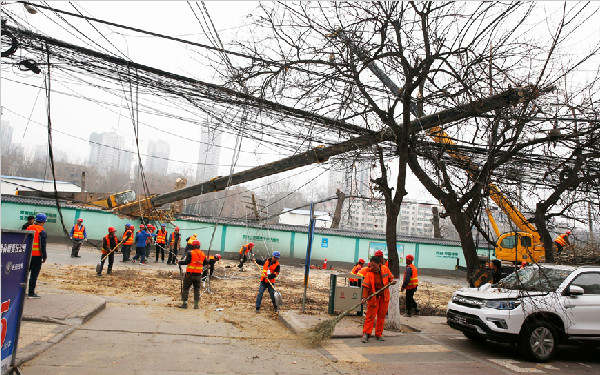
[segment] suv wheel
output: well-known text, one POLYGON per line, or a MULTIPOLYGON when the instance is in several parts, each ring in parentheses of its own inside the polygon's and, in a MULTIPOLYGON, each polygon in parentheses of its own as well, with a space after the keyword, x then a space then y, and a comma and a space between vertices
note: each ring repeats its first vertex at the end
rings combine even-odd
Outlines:
POLYGON ((487 340, 482 336, 476 333, 468 332, 463 332, 463 335, 468 339, 471 341, 476 342, 483 342, 487 340))
POLYGON ((548 362, 556 353, 558 346, 558 337, 554 328, 550 323, 543 321, 533 321, 527 325, 521 335, 518 346, 521 352, 525 357, 536 362, 548 362))

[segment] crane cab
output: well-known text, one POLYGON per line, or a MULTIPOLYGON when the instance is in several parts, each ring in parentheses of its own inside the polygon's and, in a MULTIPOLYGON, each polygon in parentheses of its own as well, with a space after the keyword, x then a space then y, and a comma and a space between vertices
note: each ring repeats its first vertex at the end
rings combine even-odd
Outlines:
POLYGON ((503 261, 508 261, 518 263, 524 261, 531 263, 543 262, 545 257, 545 251, 542 245, 531 233, 521 232, 509 232, 499 236, 496 246, 496 258, 497 258, 503 261))

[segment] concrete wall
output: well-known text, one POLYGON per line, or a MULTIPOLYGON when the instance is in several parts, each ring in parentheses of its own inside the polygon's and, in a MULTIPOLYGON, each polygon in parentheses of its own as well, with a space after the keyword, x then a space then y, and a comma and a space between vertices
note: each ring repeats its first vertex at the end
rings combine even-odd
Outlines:
MULTIPOLYGON (((179 226, 184 240, 195 232, 204 250, 210 249, 222 253, 236 253, 242 245, 251 242, 255 242, 254 255, 266 257, 273 251, 280 251, 283 258, 294 258, 298 264, 305 259, 308 239, 306 232, 265 229, 235 225, 226 225, 220 224, 215 228, 213 223, 178 220, 173 224, 179 226)), ((385 243, 384 239, 373 239, 340 235, 332 235, 315 233, 311 258, 313 264, 319 264, 325 257, 330 262, 356 263, 360 257, 369 260, 369 251, 385 243)), ((400 258, 412 253, 415 257, 415 264, 418 268, 437 270, 454 270, 458 258, 460 265, 466 265, 460 245, 441 245, 428 243, 426 238, 422 242, 399 242, 400 258)), ((99 240, 106 234, 108 226, 116 226, 119 236, 123 232, 125 223, 130 223, 136 226, 140 224, 139 220, 119 219, 116 215, 104 212, 71 208, 61 208, 68 232, 79 217, 83 218, 89 239, 99 240)), ((2 229, 20 229, 27 216, 42 212, 50 216, 45 226, 50 237, 62 237, 62 230, 56 207, 7 202, 2 201, 1 205, 2 229)), ((167 223, 167 229, 170 234, 174 226, 167 223)), ((487 250, 481 248, 480 253, 487 256, 487 250)))

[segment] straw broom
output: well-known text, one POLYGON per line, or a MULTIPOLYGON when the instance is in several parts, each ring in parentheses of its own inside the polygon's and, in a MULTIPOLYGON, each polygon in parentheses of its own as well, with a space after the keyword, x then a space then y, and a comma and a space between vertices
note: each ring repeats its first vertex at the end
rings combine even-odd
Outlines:
POLYGON ((346 316, 361 305, 382 291, 391 286, 395 282, 391 282, 367 297, 351 308, 346 310, 334 318, 321 322, 309 330, 305 338, 305 340, 308 346, 314 348, 322 345, 322 343, 330 339, 336 325, 346 316))

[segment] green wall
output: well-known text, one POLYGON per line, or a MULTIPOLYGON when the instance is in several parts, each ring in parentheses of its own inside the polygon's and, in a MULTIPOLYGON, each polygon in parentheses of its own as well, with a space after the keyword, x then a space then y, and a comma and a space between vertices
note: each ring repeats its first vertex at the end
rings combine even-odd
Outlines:
MULTIPOLYGON (((178 220, 173 223, 180 228, 183 240, 196 232, 204 250, 208 250, 212 238, 211 252, 237 252, 242 245, 249 242, 255 242, 254 254, 265 256, 275 250, 280 251, 283 257, 305 259, 308 236, 306 232, 268 229, 227 224, 219 224, 216 229, 214 223, 178 220)), ((368 259, 370 242, 385 242, 384 237, 373 239, 347 235, 331 235, 315 232, 312 255, 313 264, 317 264, 325 258, 329 261, 349 262, 354 263, 360 258, 368 259)), ((397 243, 404 246, 404 256, 412 253, 415 257, 416 267, 446 270, 454 270, 457 257, 461 265, 466 265, 460 245, 435 245, 432 240, 424 239, 420 242, 402 241, 397 243)), ((100 211, 66 207, 61 209, 68 232, 78 217, 84 218, 88 238, 98 240, 106 234, 108 226, 115 226, 120 236, 126 222, 139 226, 140 220, 119 219, 115 214, 100 211)), ((55 206, 38 205, 1 201, 2 229, 20 229, 28 215, 43 212, 50 216, 45 227, 50 236, 62 236, 62 231, 58 217, 58 211, 55 206)), ((170 234, 174 226, 168 223, 167 229, 170 234)), ((481 248, 480 253, 487 255, 487 250, 481 248)))

